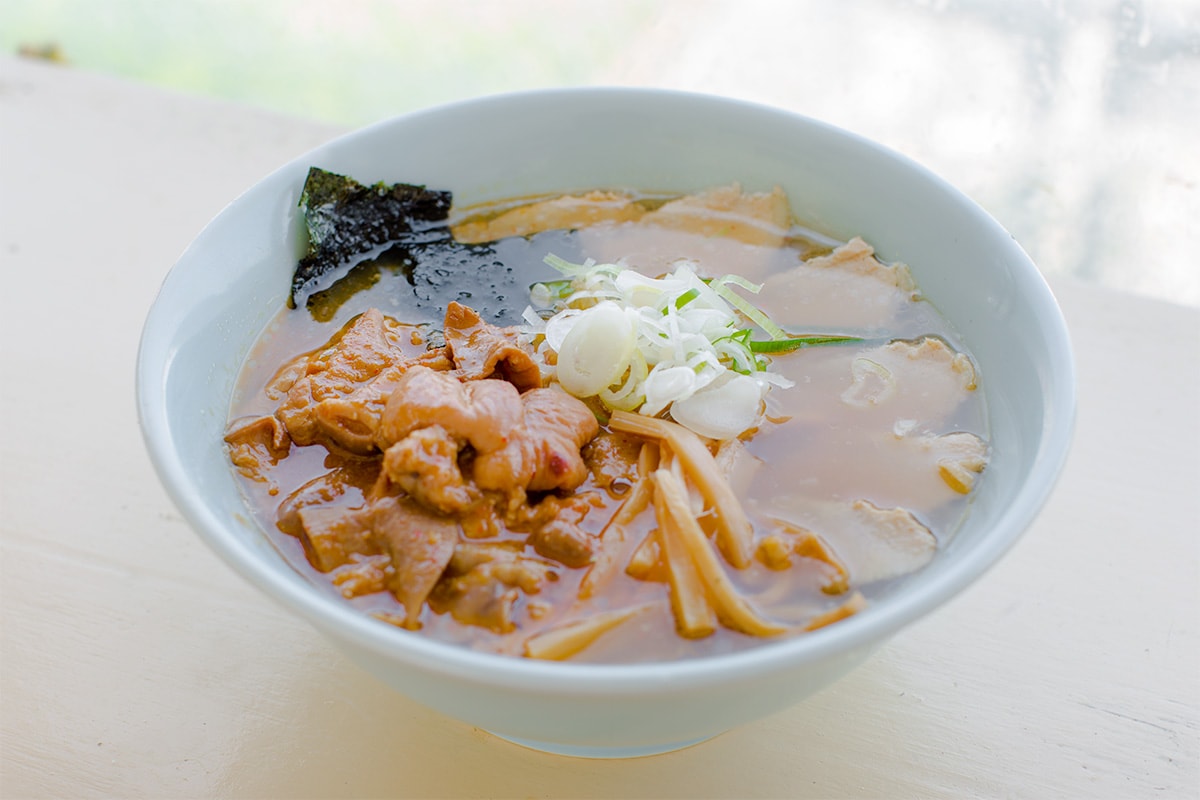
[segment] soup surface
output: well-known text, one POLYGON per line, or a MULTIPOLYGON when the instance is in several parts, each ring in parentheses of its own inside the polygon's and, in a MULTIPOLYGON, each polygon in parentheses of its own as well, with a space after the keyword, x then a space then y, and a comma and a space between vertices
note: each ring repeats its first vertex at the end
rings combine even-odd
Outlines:
POLYGON ((393 262, 381 249, 295 309, 283 309, 262 335, 243 368, 226 439, 250 507, 283 556, 316 585, 385 623, 466 647, 517 656, 615 662, 684 658, 727 652, 812 630, 855 613, 930 560, 963 519, 987 457, 986 416, 973 362, 946 321, 921 297, 905 265, 881 263, 862 239, 839 243, 797 225, 780 190, 756 194, 725 187, 678 198, 599 191, 450 211, 453 246, 436 251, 411 248, 393 262), (620 331, 642 319, 654 329, 702 324, 731 291, 743 298, 722 310, 749 362, 701 357, 653 368, 675 342, 665 333, 650 357, 615 346, 594 309, 602 304, 620 331), (648 277, 656 311, 604 286, 641 284, 632 273, 648 277), (654 409, 654 398, 677 378, 687 384, 654 409), (620 349, 593 389, 563 391, 586 383, 620 349), (664 295, 676 278, 697 288, 664 295), (570 374, 567 359, 584 359, 570 374))

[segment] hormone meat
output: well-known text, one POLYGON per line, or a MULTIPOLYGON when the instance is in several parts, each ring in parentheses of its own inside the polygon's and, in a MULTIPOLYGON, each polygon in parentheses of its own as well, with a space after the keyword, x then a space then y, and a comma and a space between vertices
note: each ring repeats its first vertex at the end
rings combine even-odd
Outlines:
POLYGON ((426 600, 453 556, 458 538, 458 527, 453 519, 431 514, 413 502, 395 498, 384 498, 373 504, 370 511, 370 527, 389 552, 394 572, 388 587, 396 598, 405 608, 404 627, 419 628, 419 618, 426 600))
POLYGON ((354 319, 323 348, 300 358, 283 369, 271 388, 285 397, 275 413, 294 442, 300 445, 331 444, 358 455, 374 452, 373 436, 382 409, 395 384, 408 368, 417 364, 447 370, 450 365, 443 353, 436 351, 420 354, 413 352, 412 329, 383 316, 377 309, 370 309, 354 319))
POLYGON ((450 435, 470 443, 476 450, 484 452, 502 448, 507 442, 510 431, 522 423, 523 411, 520 396, 515 386, 503 380, 482 380, 463 383, 454 374, 437 372, 425 367, 413 367, 402 377, 387 400, 376 439, 383 450, 415 431, 436 424, 450 435))
POLYGON ((460 544, 455 550, 444 575, 429 598, 431 606, 439 613, 450 612, 459 622, 486 628, 498 633, 511 632, 516 626, 514 609, 522 594, 531 595, 538 594, 547 581, 558 580, 552 564, 523 554, 509 543, 479 544, 460 544))
POLYGON ((383 473, 397 486, 422 505, 433 510, 448 514, 467 511, 479 500, 478 491, 464 479, 458 463, 460 443, 440 426, 434 425, 416 431, 388 448, 383 457, 383 473))
POLYGON ((460 376, 465 380, 499 377, 510 382, 520 391, 542 386, 541 372, 528 349, 521 344, 519 333, 514 328, 498 328, 482 321, 477 311, 452 301, 446 311, 444 332, 447 352, 460 376))
POLYGON ((302 527, 299 512, 307 507, 320 505, 347 508, 361 508, 379 477, 379 464, 374 461, 351 460, 306 482, 294 490, 276 509, 276 525, 283 532, 293 536, 300 536, 302 527))
POLYGON ((231 461, 246 477, 263 482, 292 450, 291 445, 324 445, 334 468, 296 488, 277 508, 278 527, 299 539, 312 566, 329 576, 345 597, 358 597, 386 588, 404 609, 403 615, 383 614, 379 617, 411 629, 421 628, 428 602, 462 622, 496 631, 511 630, 523 596, 535 593, 552 572, 551 563, 580 567, 591 561, 594 537, 581 524, 592 507, 585 494, 560 497, 547 493, 576 490, 589 475, 579 451, 599 432, 596 418, 583 402, 558 390, 541 388, 541 372, 515 330, 488 325, 471 309, 452 302, 445 318, 445 347, 415 353, 413 330, 371 309, 354 318, 323 347, 290 361, 275 377, 266 393, 279 401, 274 414, 238 420, 227 432, 231 461), (466 543, 480 537, 512 537, 485 546, 466 543), (526 545, 542 558, 521 554, 526 545))
POLYGON ((517 490, 545 491, 577 488, 587 477, 588 471, 579 450, 599 432, 599 426, 594 415, 581 401, 556 389, 534 389, 521 396, 523 411, 523 424, 512 431, 509 441, 503 448, 478 455, 474 464, 473 478, 481 488, 510 492, 517 490))
POLYGON ((351 562, 355 555, 371 555, 380 553, 380 548, 374 539, 370 520, 361 513, 333 505, 313 505, 300 508, 297 512, 300 528, 299 535, 314 566, 323 572, 328 572, 351 562))
MULTIPOLYGON (((281 423, 274 416, 263 416, 234 422, 224 437, 230 448, 230 459, 241 475, 255 481, 271 483, 265 475, 266 470, 288 454, 292 441, 281 423)), ((271 484, 271 494, 277 493, 277 487, 271 484)))

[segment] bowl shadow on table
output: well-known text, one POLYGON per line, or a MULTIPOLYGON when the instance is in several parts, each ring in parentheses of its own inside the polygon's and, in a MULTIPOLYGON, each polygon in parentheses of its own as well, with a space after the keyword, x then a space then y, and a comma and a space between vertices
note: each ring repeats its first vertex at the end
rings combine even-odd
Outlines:
POLYGON ((527 749, 434 711, 380 683, 331 649, 327 657, 291 675, 294 685, 284 692, 292 703, 286 718, 262 717, 257 730, 246 730, 240 751, 247 756, 232 763, 223 783, 240 795, 394 797, 502 797, 539 795, 558 797, 712 797, 789 795, 823 797, 836 793, 839 779, 862 790, 864 774, 874 768, 851 760, 884 745, 891 750, 924 740, 936 721, 912 712, 896 687, 902 667, 889 660, 885 648, 844 679, 798 705, 680 751, 635 759, 570 758, 527 749))

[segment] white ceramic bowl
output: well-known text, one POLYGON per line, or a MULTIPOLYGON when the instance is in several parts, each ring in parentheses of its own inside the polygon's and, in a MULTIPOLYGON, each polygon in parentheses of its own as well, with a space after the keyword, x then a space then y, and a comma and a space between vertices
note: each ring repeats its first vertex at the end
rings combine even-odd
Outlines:
POLYGON ((149 453, 171 497, 202 538, 244 578, 311 623, 370 673, 421 703, 515 741, 558 753, 598 756, 640 755, 678 748, 787 707, 845 674, 890 636, 955 595, 995 563, 1029 525, 1049 495, 1068 451, 1075 406, 1074 364, 1063 318, 1041 275, 1010 235, 978 206, 924 168, 867 140, 792 113, 726 99, 656 90, 568 89, 490 97, 408 114, 336 139, 276 171, 222 210, 170 270, 146 322, 137 365, 139 414, 149 453), (452 191, 458 203, 594 187, 623 187, 686 191, 737 181, 755 190, 782 185, 799 219, 840 239, 861 233, 884 258, 908 262, 925 295, 954 323, 978 361, 990 414, 993 457, 966 524, 932 564, 884 601, 830 628, 736 654, 682 662, 611 666, 547 663, 475 653, 380 624, 319 591, 285 562, 250 520, 221 443, 234 382, 249 346, 285 301, 301 240, 295 202, 310 164, 364 180, 421 183, 452 191))

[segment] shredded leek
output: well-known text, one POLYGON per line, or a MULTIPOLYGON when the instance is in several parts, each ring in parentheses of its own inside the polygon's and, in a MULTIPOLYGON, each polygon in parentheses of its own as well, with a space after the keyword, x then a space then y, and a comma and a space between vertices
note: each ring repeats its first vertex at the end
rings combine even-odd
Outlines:
POLYGON ((757 294, 762 289, 761 285, 754 284, 738 276, 732 275, 727 275, 713 281, 711 285, 714 291, 723 299, 757 325, 774 340, 786 339, 787 334, 762 311, 727 287, 731 284, 735 285, 757 294))
POLYGON ((673 272, 654 279, 619 264, 592 261, 575 264, 551 253, 544 261, 565 277, 531 286, 531 301, 554 312, 546 319, 531 308, 522 316, 548 371, 567 391, 581 398, 597 397, 607 409, 654 416, 677 407, 676 420, 703 436, 716 439, 733 438, 758 423, 764 394, 773 386, 788 388, 792 382, 768 369, 769 355, 784 354, 803 347, 852 341, 852 337, 790 335, 733 288, 756 294, 763 287, 734 274, 708 280, 698 276, 691 262, 678 261, 673 272), (754 338, 758 329, 766 339, 754 338))
POLYGON ((808 347, 830 344, 851 343, 864 341, 859 337, 839 336, 804 335, 806 336, 790 336, 782 340, 760 341, 748 341, 749 349, 755 353, 780 354, 808 347))

